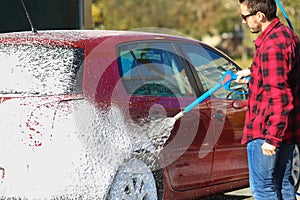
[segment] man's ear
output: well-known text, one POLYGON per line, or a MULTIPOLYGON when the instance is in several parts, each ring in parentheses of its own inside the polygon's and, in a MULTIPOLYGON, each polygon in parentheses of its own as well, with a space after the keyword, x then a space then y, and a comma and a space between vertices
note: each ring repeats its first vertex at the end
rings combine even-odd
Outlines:
POLYGON ((266 18, 265 14, 259 11, 257 13, 257 17, 259 21, 263 23, 267 22, 267 18, 266 18))

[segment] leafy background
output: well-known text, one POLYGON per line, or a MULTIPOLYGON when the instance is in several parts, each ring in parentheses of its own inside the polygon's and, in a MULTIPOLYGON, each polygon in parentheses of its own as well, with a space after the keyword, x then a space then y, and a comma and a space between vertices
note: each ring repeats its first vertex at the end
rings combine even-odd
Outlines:
MULTIPOLYGON (((242 25, 242 21, 240 15, 238 0, 92 0, 92 14, 94 29, 125 30, 139 29, 145 27, 153 27, 169 29, 196 39, 211 42, 214 47, 219 45, 212 42, 214 38, 234 37, 243 38, 241 43, 244 48, 238 50, 225 52, 238 60, 241 58, 244 62, 248 62, 249 56, 251 56, 254 50, 252 41, 258 36, 250 34, 246 26, 242 25)), ((296 32, 300 34, 300 0, 281 0, 281 2, 287 12, 296 32)), ((278 7, 278 16, 287 24, 281 12, 278 7)))

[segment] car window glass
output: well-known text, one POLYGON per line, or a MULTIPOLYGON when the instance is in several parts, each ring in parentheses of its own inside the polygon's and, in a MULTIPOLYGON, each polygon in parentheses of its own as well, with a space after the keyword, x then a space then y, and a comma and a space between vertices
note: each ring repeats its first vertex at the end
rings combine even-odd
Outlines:
POLYGON ((57 47, 51 46, 10 45, 8 44, 0 44, 0 57, 1 63, 0 67, 2 72, 0 76, 1 77, 0 92, 2 94, 20 94, 25 96, 28 95, 54 95, 74 93, 81 93, 82 71, 81 69, 84 57, 83 53, 83 49, 57 47))
MULTIPOLYGON (((216 85, 220 80, 222 76, 227 70, 232 70, 235 74, 237 71, 237 67, 231 62, 227 59, 223 57, 218 53, 210 49, 205 48, 199 45, 199 46, 194 45, 190 44, 180 44, 180 45, 188 59, 188 62, 194 67, 201 82, 203 87, 204 91, 205 92, 216 85)), ((210 96, 217 98, 228 98, 229 94, 231 99, 245 99, 245 95, 241 94, 232 94, 232 91, 227 91, 223 89, 220 89, 210 96)), ((238 90, 241 92, 245 92, 246 86, 241 84, 237 84, 233 80, 230 88, 238 90)))
POLYGON ((127 44, 119 47, 119 66, 121 79, 127 92, 132 95, 169 96, 178 96, 195 97, 194 93, 188 79, 182 63, 173 47, 172 43, 162 42, 140 42, 142 43, 127 44))

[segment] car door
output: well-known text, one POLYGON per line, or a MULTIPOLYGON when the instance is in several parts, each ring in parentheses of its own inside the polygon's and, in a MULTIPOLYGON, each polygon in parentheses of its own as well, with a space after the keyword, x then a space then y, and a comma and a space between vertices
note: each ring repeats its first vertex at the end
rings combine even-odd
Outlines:
MULTIPOLYGON (((199 93, 199 89, 195 87, 195 80, 183 57, 173 42, 159 41, 145 41, 139 42, 123 44, 118 47, 118 51, 119 57, 118 61, 122 83, 130 96, 130 114, 132 119, 140 124, 141 119, 173 117, 185 107, 196 99, 196 93, 199 93)), ((160 154, 160 159, 161 167, 165 169, 167 173, 167 182, 176 190, 184 190, 199 185, 204 186, 209 184, 211 175, 213 154, 213 147, 211 141, 207 140, 203 145, 205 134, 197 134, 201 132, 205 133, 209 132, 213 133, 213 127, 205 122, 210 120, 211 113, 205 103, 200 105, 176 121, 175 125, 169 137, 160 154), (201 146, 205 147, 201 151, 201 159, 199 156, 199 151, 201 146)))
MULTIPOLYGON (((241 145, 242 132, 247 104, 246 85, 240 85, 232 82, 231 86, 233 91, 227 91, 222 88, 215 92, 206 102, 208 107, 211 112, 211 119, 210 124, 212 124, 214 128, 212 135, 207 135, 214 144, 214 156, 211 177, 212 184, 216 184, 243 179, 248 177, 246 149, 245 145, 241 145)), ((181 47, 192 64, 202 84, 204 91, 206 91, 216 85, 221 78, 225 71, 230 70, 234 72, 238 70, 237 66, 231 61, 218 52, 211 49, 189 44, 181 44, 181 47)))

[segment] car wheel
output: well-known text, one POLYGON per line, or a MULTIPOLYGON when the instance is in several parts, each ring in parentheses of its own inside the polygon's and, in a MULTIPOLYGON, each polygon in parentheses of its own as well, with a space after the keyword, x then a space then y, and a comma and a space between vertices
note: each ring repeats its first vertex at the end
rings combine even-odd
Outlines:
POLYGON ((107 200, 130 200, 134 199, 139 200, 159 200, 160 198, 158 194, 158 189, 156 184, 155 175, 147 164, 143 161, 137 158, 133 158, 122 165, 119 169, 116 175, 110 188, 110 191, 107 200))
POLYGON ((300 156, 299 145, 296 145, 295 148, 293 155, 292 173, 292 175, 295 185, 295 190, 297 191, 299 190, 300 180, 300 156))

